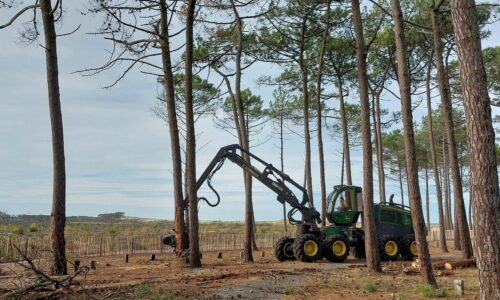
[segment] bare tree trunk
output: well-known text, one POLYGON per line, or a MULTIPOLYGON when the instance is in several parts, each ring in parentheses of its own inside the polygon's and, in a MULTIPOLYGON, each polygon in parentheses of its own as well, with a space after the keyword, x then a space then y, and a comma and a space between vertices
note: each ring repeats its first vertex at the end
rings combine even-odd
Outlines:
POLYGON ((428 168, 428 162, 426 157, 425 173, 425 177, 426 195, 426 220, 427 230, 430 234, 431 230, 430 216, 429 193, 429 187, 428 168))
POLYGON ((347 121, 347 117, 345 107, 344 94, 343 85, 343 81, 340 74, 337 72, 337 77, 339 93, 340 109, 342 130, 343 134, 343 162, 345 167, 346 181, 346 185, 352 185, 352 180, 351 165, 350 154, 349 135, 347 121))
POLYGON ((398 157, 398 166, 399 182, 400 192, 401 200, 401 204, 404 205, 404 193, 403 186, 402 167, 400 159, 398 157))
POLYGON ((184 203, 182 177, 182 167, 181 150, 176 110, 175 95, 172 67, 170 52, 170 47, 167 5, 165 0, 161 0, 160 7, 160 38, 163 73, 163 79, 165 87, 165 98, 167 109, 167 116, 170 138, 172 157, 173 195, 174 193, 175 216, 176 252, 180 255, 182 251, 188 248, 188 241, 187 228, 185 228, 184 211, 187 211, 187 203, 184 203))
POLYGON ((500 299, 500 203, 495 145, 495 136, 492 124, 491 109, 481 48, 481 43, 477 18, 477 14, 474 0, 453 0, 451 9, 458 55, 461 85, 464 101, 467 125, 467 130, 471 152, 471 187, 473 191, 474 230, 476 242, 477 265, 479 270, 480 290, 480 296, 482 300, 495 299, 500 299))
POLYGON ((439 7, 435 6, 431 11, 435 59, 437 69, 438 81, 442 105, 441 105, 443 117, 445 125, 445 130, 448 143, 448 153, 454 190, 454 198, 456 226, 455 230, 459 237, 460 241, 456 241, 455 249, 461 248, 463 258, 468 258, 472 257, 472 247, 469 230, 467 222, 463 194, 462 179, 459 170, 459 165, 454 132, 454 127, 448 77, 443 61, 442 46, 440 29, 438 17, 439 17, 439 7))
POLYGON ((309 124, 310 120, 309 115, 309 101, 308 78, 308 68, 305 63, 304 58, 305 52, 305 46, 306 24, 307 19, 305 17, 302 23, 301 34, 300 50, 299 55, 299 63, 301 74, 303 101, 304 130, 305 156, 305 163, 306 181, 307 191, 311 206, 313 203, 313 188, 312 181, 311 160, 311 156, 310 133, 309 124))
POLYGON ((473 191, 471 181, 471 168, 469 168, 469 176, 470 180, 469 189, 469 220, 470 228, 473 229, 474 229, 473 218, 472 208, 473 198, 473 191))
MULTIPOLYGON (((280 114, 280 169, 284 174, 284 146, 283 127, 283 122, 284 124, 283 115, 283 110, 280 114)), ((288 232, 287 227, 287 221, 286 206, 286 202, 283 202, 283 216, 284 228, 285 232, 288 232)), ((283 108, 283 105, 281 105, 281 108, 283 108)))
POLYGON ((445 230, 445 225, 443 204, 441 183, 437 160, 437 156, 436 149, 434 141, 434 136, 432 116, 431 90, 430 85, 432 65, 432 55, 429 55, 426 77, 426 89, 427 109, 428 131, 428 135, 433 171, 433 175, 435 182, 438 210, 438 219, 440 231, 440 248, 442 252, 448 252, 446 241, 445 230))
POLYGON ((52 132, 53 172, 53 187, 52 208, 50 222, 50 242, 53 259, 51 269, 51 273, 55 275, 67 275, 67 265, 65 253, 65 237, 64 237, 66 217, 66 186, 65 163, 63 124, 61 109, 58 73, 57 44, 57 38, 55 27, 54 12, 50 0, 40 0, 40 7, 42 14, 43 27, 45 40, 46 68, 49 106, 52 132))
MULTIPOLYGON (((249 150, 249 143, 248 133, 246 129, 246 125, 244 106, 241 97, 241 66, 243 31, 243 22, 239 15, 236 5, 235 0, 231 0, 231 4, 235 19, 237 38, 236 53, 235 62, 236 66, 235 75, 235 100, 239 124, 239 138, 241 147, 245 150, 249 150)), ((244 170, 245 194, 245 218, 244 241, 244 261, 249 262, 253 261, 252 245, 254 227, 253 222, 252 186, 252 175, 244 170)), ((243 152, 243 157, 246 161, 250 161, 249 155, 243 152)))
POLYGON ((185 103, 186 125, 186 166, 187 178, 186 182, 187 188, 187 196, 189 203, 189 223, 190 221, 189 242, 190 251, 189 255, 190 265, 193 267, 201 267, 201 261, 199 243, 199 236, 198 207, 198 202, 196 186, 196 148, 193 107, 192 79, 193 51, 193 37, 194 15, 196 0, 188 0, 188 4, 186 14, 186 40, 185 63, 185 103))
POLYGON ((421 274, 425 282, 437 288, 437 283, 433 271, 427 242, 421 203, 421 198, 418 177, 418 168, 416 160, 414 132, 411 102, 410 79, 407 62, 405 39, 402 13, 399 0, 391 0, 391 6, 394 23, 394 28, 397 58, 398 64, 397 69, 402 107, 402 113, 405 143, 405 149, 407 165, 407 177, 409 197, 409 202, 412 212, 413 225, 417 244, 419 257, 421 274))
POLYGON ((384 202, 386 201, 385 182, 384 162, 384 158, 382 140, 381 116, 380 101, 380 93, 375 94, 375 110, 374 112, 376 116, 375 128, 376 136, 377 157, 379 188, 380 201, 384 202))
POLYGON ((321 203, 321 212, 322 226, 326 226, 326 216, 327 212, 326 193, 325 172, 324 159, 323 142, 322 131, 322 112, 321 91, 321 87, 322 79, 324 68, 324 59, 325 49, 329 35, 330 23, 330 1, 328 1, 327 11, 326 13, 327 15, 325 31, 323 35, 322 43, 320 48, 318 68, 318 75, 316 85, 316 101, 317 123, 317 130, 318 150, 320 173, 320 181, 321 203))
POLYGON ((445 150, 446 146, 445 145, 445 140, 443 137, 442 146, 443 168, 443 175, 445 199, 445 218, 446 230, 448 230, 452 229, 451 221, 450 204, 450 199, 449 180, 449 176, 448 159, 447 154, 445 150))
POLYGON ((365 246, 367 269, 370 272, 381 272, 377 237, 375 233, 375 220, 373 214, 373 172, 372 151, 370 125, 370 109, 368 91, 368 85, 366 61, 366 53, 359 0, 352 0, 352 17, 355 30, 356 48, 356 59, 358 74, 361 113, 361 126, 363 146, 363 193, 364 205, 363 209, 365 240, 365 246))

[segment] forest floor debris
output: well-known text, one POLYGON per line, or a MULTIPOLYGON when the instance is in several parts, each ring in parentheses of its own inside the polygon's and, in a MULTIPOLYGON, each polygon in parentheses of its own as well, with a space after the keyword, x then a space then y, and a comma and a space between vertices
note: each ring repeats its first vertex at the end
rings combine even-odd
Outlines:
MULTIPOLYGON (((260 250, 254 254, 255 262, 246 264, 241 262, 238 256, 238 251, 224 251, 223 259, 217 258, 218 252, 203 253, 203 267, 199 269, 192 269, 181 264, 170 254, 157 254, 154 261, 149 260, 150 254, 131 254, 129 263, 125 263, 122 256, 85 257, 73 258, 80 260, 83 267, 88 267, 91 260, 96 261, 96 270, 88 270, 84 279, 82 274, 74 277, 75 282, 79 283, 79 288, 71 292, 57 294, 55 298, 82 299, 83 294, 88 299, 279 299, 301 299, 305 298, 326 299, 425 299, 431 296, 454 297, 453 280, 460 279, 465 281, 465 294, 459 299, 476 299, 479 294, 477 268, 454 269, 453 271, 435 270, 440 288, 437 292, 422 284, 417 272, 412 271, 412 262, 383 262, 383 274, 368 274, 363 260, 350 258, 344 263, 337 264, 324 261, 312 264, 297 262, 278 263, 273 257, 272 250, 268 249, 262 258, 260 250)), ((11 291, 15 289, 21 273, 27 271, 16 264, 0 264, 0 292, 11 291)), ((439 256, 439 248, 430 248, 437 262, 445 261, 453 263, 460 260, 459 252, 454 252, 445 257, 439 256)))

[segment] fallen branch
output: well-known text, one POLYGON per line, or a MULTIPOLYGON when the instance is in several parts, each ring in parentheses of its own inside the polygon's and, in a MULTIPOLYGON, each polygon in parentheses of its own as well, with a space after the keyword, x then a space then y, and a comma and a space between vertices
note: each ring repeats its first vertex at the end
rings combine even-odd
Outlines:
POLYGON ((74 281, 77 276, 81 275, 85 276, 89 269, 89 268, 85 266, 81 267, 72 275, 61 276, 56 278, 50 276, 46 274, 36 266, 34 262, 23 253, 18 247, 14 245, 15 248, 23 259, 16 263, 31 272, 36 276, 36 281, 29 285, 13 290, 8 291, 2 295, 6 298, 15 298, 33 293, 34 298, 46 299, 55 297, 61 294, 71 293, 75 292, 71 287, 78 287, 81 289, 83 288, 79 286, 80 282, 74 281))

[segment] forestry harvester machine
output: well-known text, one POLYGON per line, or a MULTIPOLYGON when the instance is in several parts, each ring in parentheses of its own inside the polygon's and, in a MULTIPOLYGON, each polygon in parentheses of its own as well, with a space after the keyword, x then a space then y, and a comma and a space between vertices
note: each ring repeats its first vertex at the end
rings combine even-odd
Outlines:
MULTIPOLYGON (((349 254, 351 247, 356 258, 365 258, 364 231, 356 225, 363 211, 362 189, 356 186, 348 185, 335 186, 333 191, 327 198, 328 209, 327 216, 330 226, 318 227, 321 222, 320 213, 314 208, 307 194, 307 190, 284 173, 255 155, 243 149, 238 144, 222 147, 196 182, 197 191, 206 180, 209 188, 215 193, 217 199, 213 204, 204 197, 200 197, 197 201, 203 201, 213 208, 220 203, 220 196, 211 184, 211 180, 214 175, 222 166, 227 159, 236 164, 277 194, 277 200, 282 204, 286 203, 292 207, 287 216, 289 223, 296 226, 295 237, 285 237, 277 240, 274 251, 278 261, 295 260, 306 262, 313 262, 324 257, 332 262, 343 262, 349 254), (258 169, 245 159, 244 155, 264 165, 263 171, 258 169), (287 184, 291 186, 302 193, 302 200, 299 200, 287 184), (301 215, 300 221, 294 217, 298 211, 301 215)), ((374 204, 374 214, 378 239, 379 253, 382 260, 395 260, 400 256, 405 259, 413 259, 417 254, 417 250, 409 207, 392 202, 393 194, 389 201, 374 204)), ((175 247, 175 235, 171 234, 163 239, 164 244, 175 247)))

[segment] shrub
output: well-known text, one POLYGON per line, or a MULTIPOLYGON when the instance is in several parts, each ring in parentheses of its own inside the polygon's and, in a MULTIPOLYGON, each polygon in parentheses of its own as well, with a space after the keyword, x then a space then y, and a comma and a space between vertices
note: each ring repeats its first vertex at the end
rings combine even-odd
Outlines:
POLYGON ((20 234, 20 235, 24 234, 24 228, 20 226, 13 226, 11 230, 12 233, 16 234, 20 234))
POLYGON ((377 291, 377 287, 370 281, 364 281, 362 284, 362 289, 368 292, 375 292, 377 291))
POLYGON ((136 298, 142 298, 147 296, 151 294, 151 290, 148 284, 147 283, 143 283, 134 287, 134 289, 133 293, 136 298))
POLYGON ((431 286, 431 285, 426 284, 424 285, 417 286, 417 292, 419 292, 423 297, 430 298, 441 298, 448 297, 448 291, 444 289, 436 289, 431 286))
POLYGON ((40 231, 39 230, 39 225, 37 223, 34 223, 30 224, 29 228, 29 232, 33 232, 32 233, 40 231))
POLYGON ((118 230, 119 231, 117 226, 115 225, 117 224, 113 224, 109 229, 108 232, 111 236, 115 236, 118 234, 118 230))

